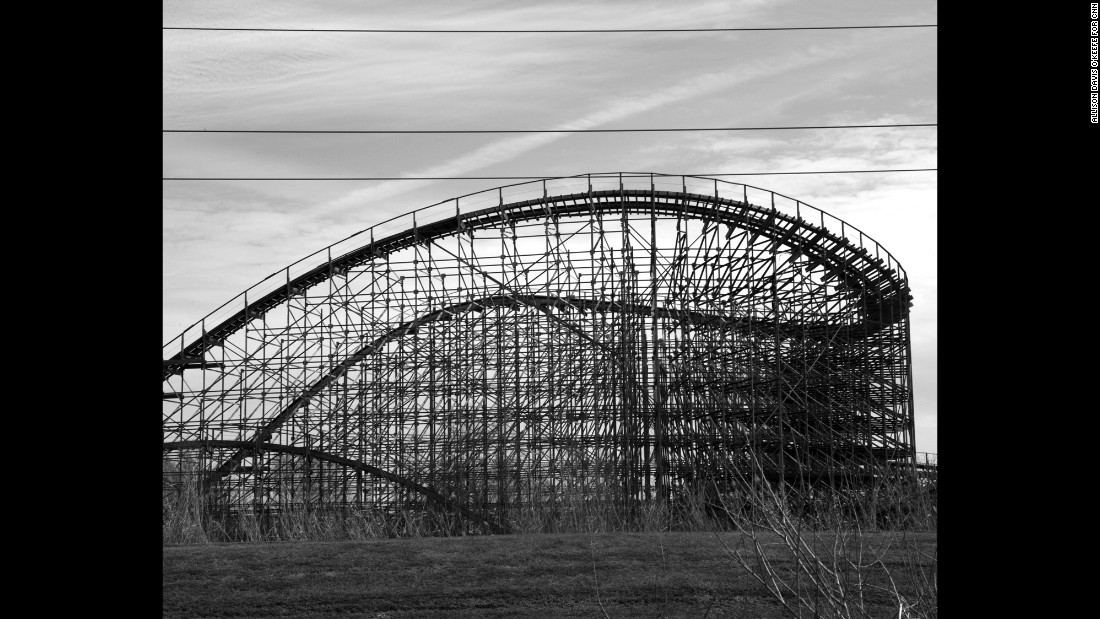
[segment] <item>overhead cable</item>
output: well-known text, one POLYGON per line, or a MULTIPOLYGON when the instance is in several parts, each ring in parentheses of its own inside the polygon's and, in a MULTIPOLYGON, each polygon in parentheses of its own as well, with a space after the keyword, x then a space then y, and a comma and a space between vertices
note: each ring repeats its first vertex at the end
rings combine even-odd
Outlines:
MULTIPOLYGON (((575 178, 573 177, 548 177, 540 174, 539 176, 489 176, 437 177, 275 177, 162 177, 162 181, 404 181, 427 180, 535 180, 547 178, 575 178)), ((937 171, 939 168, 916 168, 912 169, 848 170, 812 171, 716 173, 623 175, 623 177, 676 176, 705 177, 776 175, 852 174, 879 173, 922 172, 937 171)))
POLYGON ((640 132, 682 132, 800 130, 874 128, 933 127, 937 127, 939 123, 912 123, 906 124, 838 125, 816 126, 729 127, 683 128, 620 128, 598 129, 461 129, 453 130, 435 129, 413 130, 312 130, 242 129, 162 129, 162 133, 227 133, 250 134, 496 134, 519 133, 607 133, 640 132))
POLYGON ((275 32, 310 33, 381 33, 404 34, 416 33, 437 34, 562 34, 585 33, 674 33, 697 32, 748 32, 771 31, 828 30, 922 28, 936 28, 939 24, 901 24, 897 25, 770 27, 726 28, 664 28, 642 29, 361 29, 339 28, 266 28, 244 27, 208 27, 164 26, 162 30, 187 31, 275 32))

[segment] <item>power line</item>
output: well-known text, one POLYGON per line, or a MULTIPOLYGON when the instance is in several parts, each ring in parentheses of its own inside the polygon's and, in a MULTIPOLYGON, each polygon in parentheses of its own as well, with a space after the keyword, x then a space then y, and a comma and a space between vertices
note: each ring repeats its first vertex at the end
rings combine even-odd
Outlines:
MULTIPOLYGON (((551 177, 541 176, 480 176, 450 177, 162 177, 162 181, 368 181, 427 180, 537 180, 551 177)), ((711 177, 737 176, 778 175, 846 174, 870 173, 919 172, 937 171, 938 168, 918 168, 914 169, 852 170, 816 171, 766 172, 700 174, 654 174, 634 175, 624 174, 623 177, 676 176, 711 177)), ((555 178, 584 178, 575 176, 571 177, 552 177, 555 178)))
POLYGON ((555 33, 627 33, 724 32, 778 31, 819 30, 881 29, 902 28, 936 28, 939 24, 906 24, 900 25, 842 26, 784 27, 732 28, 673 28, 651 29, 553 29, 541 30, 519 29, 480 30, 460 29, 339 29, 317 28, 308 29, 298 28, 247 28, 203 27, 162 27, 163 30, 194 31, 278 32, 368 33, 420 33, 443 34, 459 33, 466 34, 532 34, 555 33))
POLYGON ((939 123, 916 123, 912 124, 846 125, 814 126, 732 127, 684 128, 633 128, 611 129, 512 129, 490 130, 271 130, 201 129, 162 129, 162 133, 230 133, 253 134, 503 134, 526 133, 614 133, 637 132, 691 132, 714 131, 749 131, 871 128, 932 127, 936 127, 939 123))

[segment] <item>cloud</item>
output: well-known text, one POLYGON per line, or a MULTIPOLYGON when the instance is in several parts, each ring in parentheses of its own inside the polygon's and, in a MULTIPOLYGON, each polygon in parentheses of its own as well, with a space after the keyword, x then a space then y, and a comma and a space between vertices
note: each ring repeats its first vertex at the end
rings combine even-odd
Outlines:
MULTIPOLYGON (((164 124, 170 128, 586 128, 921 122, 936 119, 934 30, 766 34, 485 36, 201 33, 164 33, 164 124)), ((576 173, 621 170, 694 173, 765 170, 936 167, 936 129, 706 134, 550 134, 414 138, 348 137, 165 136, 165 176, 448 176, 576 173)), ((164 199, 164 329, 166 338, 268 274, 356 230, 439 200, 490 186, 487 182, 393 181, 364 186, 341 183, 166 183, 164 199)), ((463 28, 617 28, 769 26, 796 23, 898 23, 935 20, 904 18, 914 10, 902 3, 874 3, 874 14, 850 12, 867 4, 842 2, 819 8, 802 3, 712 2, 685 5, 627 2, 576 3, 468 2, 431 7, 360 2, 245 2, 201 4, 167 1, 165 25, 286 27, 463 28)), ((928 450, 927 431, 935 429, 936 174, 736 177, 732 179, 779 191, 844 218, 884 244, 907 267, 917 299, 913 314, 919 449, 928 450)))
MULTIPOLYGON (((577 118, 548 128, 561 129, 590 129, 600 127, 680 102, 701 98, 747 84, 754 80, 804 68, 844 56, 855 44, 848 42, 821 49, 813 56, 798 52, 791 53, 780 59, 747 62, 728 70, 689 77, 671 85, 608 97, 601 102, 601 107, 577 118)), ((552 134, 542 133, 500 139, 445 162, 407 172, 402 176, 415 177, 442 177, 459 176, 500 163, 514 160, 531 151, 566 138, 570 134, 552 134)), ((374 201, 379 201, 426 186, 431 181, 388 181, 372 187, 356 190, 319 206, 308 215, 312 218, 338 219, 343 213, 374 201)), ((803 165, 807 162, 780 161, 781 169, 797 169, 782 166, 788 163, 803 165)), ((757 144, 767 143, 762 138, 757 144)))

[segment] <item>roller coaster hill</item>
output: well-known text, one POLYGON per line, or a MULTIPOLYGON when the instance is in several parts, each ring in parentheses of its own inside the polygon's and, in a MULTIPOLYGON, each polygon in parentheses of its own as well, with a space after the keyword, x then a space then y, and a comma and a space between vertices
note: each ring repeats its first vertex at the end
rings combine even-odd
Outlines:
POLYGON ((736 477, 764 478, 790 486, 847 483, 885 472, 926 474, 935 467, 915 451, 908 280, 898 260, 865 233, 818 209, 770 191, 709 178, 616 172, 531 181, 454 198, 377 224, 278 271, 215 310, 163 347, 163 448, 166 489, 195 478, 206 502, 223 511, 340 507, 384 511, 415 505, 463 517, 501 521, 525 507, 598 500, 627 505, 668 500, 706 484, 716 488, 736 477))

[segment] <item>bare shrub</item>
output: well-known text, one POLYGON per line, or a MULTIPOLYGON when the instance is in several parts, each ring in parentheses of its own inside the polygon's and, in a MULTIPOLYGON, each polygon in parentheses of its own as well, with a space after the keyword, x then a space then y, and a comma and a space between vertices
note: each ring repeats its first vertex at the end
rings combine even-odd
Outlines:
POLYGON ((922 486, 914 479, 888 475, 873 476, 870 484, 848 486, 844 491, 806 493, 793 500, 787 496, 786 488, 769 482, 755 458, 756 475, 741 475, 738 494, 720 493, 724 513, 743 535, 732 549, 720 535, 716 535, 726 552, 768 590, 791 617, 877 617, 886 615, 901 617, 937 617, 937 552, 927 553, 911 538, 913 530, 935 531, 935 512, 920 495, 922 486))

